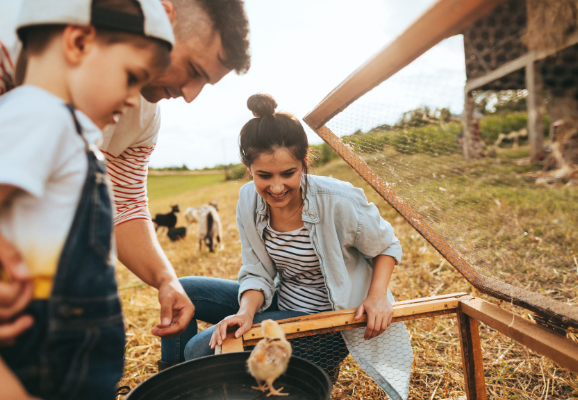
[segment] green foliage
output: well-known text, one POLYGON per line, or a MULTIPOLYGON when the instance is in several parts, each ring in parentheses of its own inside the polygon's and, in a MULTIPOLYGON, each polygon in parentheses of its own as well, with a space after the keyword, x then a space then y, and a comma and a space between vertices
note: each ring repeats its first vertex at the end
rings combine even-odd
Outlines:
POLYGON ((483 114, 507 114, 519 111, 526 111, 527 109, 526 102, 527 90, 505 90, 501 91, 491 91, 475 92, 474 95, 475 108, 483 114))
POLYGON ((315 167, 319 166, 324 165, 330 161, 340 157, 325 143, 317 145, 310 145, 310 149, 312 156, 312 162, 315 167))
POLYGON ((411 127, 400 129, 370 133, 362 135, 351 135, 341 138, 345 143, 353 147, 355 151, 367 154, 371 154, 382 152, 385 146, 393 147, 397 152, 404 154, 426 153, 435 155, 448 154, 454 153, 459 151, 459 146, 457 146, 457 136, 462 130, 462 124, 459 122, 452 122, 444 125, 431 124, 419 127, 411 127))
POLYGON ((247 170, 247 169, 244 164, 240 163, 241 164, 232 164, 226 167, 225 168, 225 179, 228 180, 240 180, 244 178, 246 174, 247 170))
POLYGON ((428 106, 421 106, 421 107, 403 113, 401 117, 394 127, 398 129, 409 127, 418 127, 440 122, 449 122, 451 118, 451 111, 447 108, 437 109, 432 112, 428 106))
POLYGON ((173 166, 158 168, 149 167, 150 170, 163 171, 190 171, 190 169, 189 169, 184 162, 182 166, 173 166))
MULTIPOLYGON (((501 132, 506 134, 527 127, 527 112, 518 111, 508 114, 489 114, 484 118, 480 120, 480 126, 481 136, 485 143, 490 144, 495 142, 501 132)), ((545 114, 543 119, 544 129, 544 135, 548 136, 550 123, 549 119, 549 115, 545 114)))

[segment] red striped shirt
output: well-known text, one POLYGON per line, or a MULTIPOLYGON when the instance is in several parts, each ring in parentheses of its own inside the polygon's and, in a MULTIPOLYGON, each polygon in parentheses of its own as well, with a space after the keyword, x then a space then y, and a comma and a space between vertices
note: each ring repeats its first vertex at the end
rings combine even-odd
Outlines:
POLYGON ((108 173, 112 183, 116 209, 115 222, 115 226, 128 221, 136 219, 143 219, 152 220, 148 208, 148 202, 146 186, 149 160, 155 146, 151 147, 135 147, 127 148, 123 153, 116 157, 104 151, 102 151, 106 158, 108 173))

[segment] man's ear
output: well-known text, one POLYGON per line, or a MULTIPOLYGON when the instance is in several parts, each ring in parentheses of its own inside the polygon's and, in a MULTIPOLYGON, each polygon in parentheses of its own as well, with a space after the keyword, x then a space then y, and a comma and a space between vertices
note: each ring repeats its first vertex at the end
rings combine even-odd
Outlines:
POLYGON ((67 25, 63 32, 63 49, 66 61, 73 65, 78 65, 91 50, 95 46, 96 36, 96 29, 92 26, 87 26, 67 25))
POLYGON ((174 28, 176 24, 176 11, 174 5, 171 1, 167 0, 162 0, 161 3, 167 14, 172 27, 174 28))

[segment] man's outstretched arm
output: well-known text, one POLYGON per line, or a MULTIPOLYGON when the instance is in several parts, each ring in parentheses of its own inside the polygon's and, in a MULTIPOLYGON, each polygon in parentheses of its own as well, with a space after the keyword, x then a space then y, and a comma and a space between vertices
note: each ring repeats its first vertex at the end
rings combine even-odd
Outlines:
POLYGON ((146 219, 134 219, 121 224, 116 227, 116 237, 119 260, 138 277, 149 285, 157 289, 161 308, 161 322, 152 329, 152 334, 166 338, 180 335, 187 327, 194 313, 194 306, 178 280, 174 270, 159 244, 156 235, 152 222, 146 219))
POLYGON ((117 157, 107 152, 103 152, 107 160, 107 169, 112 185, 116 209, 115 222, 119 260, 138 277, 149 285, 155 287, 159 292, 159 300, 161 308, 161 323, 152 329, 152 333, 158 336, 165 337, 178 336, 187 326, 194 313, 194 307, 178 280, 173 268, 164 253, 158 242, 150 217, 146 192, 148 165, 154 146, 148 147, 130 147, 117 157))

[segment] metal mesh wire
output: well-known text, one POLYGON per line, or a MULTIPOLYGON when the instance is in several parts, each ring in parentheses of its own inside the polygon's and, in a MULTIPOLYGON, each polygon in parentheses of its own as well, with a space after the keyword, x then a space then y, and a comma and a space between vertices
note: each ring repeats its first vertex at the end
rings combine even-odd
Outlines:
MULTIPOLYGON (((456 36, 439 44, 407 67, 360 98, 326 124, 327 130, 322 136, 333 147, 340 146, 329 139, 332 131, 362 162, 352 156, 347 162, 374 187, 390 193, 388 201, 398 210, 408 209, 404 216, 431 243, 455 266, 461 265, 460 272, 487 292, 547 314, 558 306, 558 321, 577 324, 576 311, 564 306, 575 303, 578 296, 575 285, 567 284, 578 270, 578 172, 557 180, 556 168, 543 165, 552 157, 548 151, 556 144, 549 130, 552 118, 574 118, 555 104, 575 107, 578 84, 578 45, 572 46, 537 63, 544 90, 544 132, 546 139, 542 162, 532 163, 529 158, 526 101, 525 73, 523 68, 479 88, 473 94, 474 112, 468 128, 470 133, 464 137, 464 86, 467 79, 475 79, 528 52, 522 39, 526 32, 526 2, 510 0, 466 29, 463 36, 456 36), (476 150, 474 159, 466 160, 463 152, 468 145, 476 150)), ((578 123, 569 123, 573 130, 578 123)))
MULTIPOLYGON (((347 356, 349 352, 342 336, 340 332, 330 332, 327 333, 297 338, 288 340, 292 346, 293 355, 303 358, 314 363, 323 369, 329 376, 332 382, 336 384, 338 377, 341 363, 347 356)), ((251 351, 255 346, 248 346, 243 350, 251 351)))

